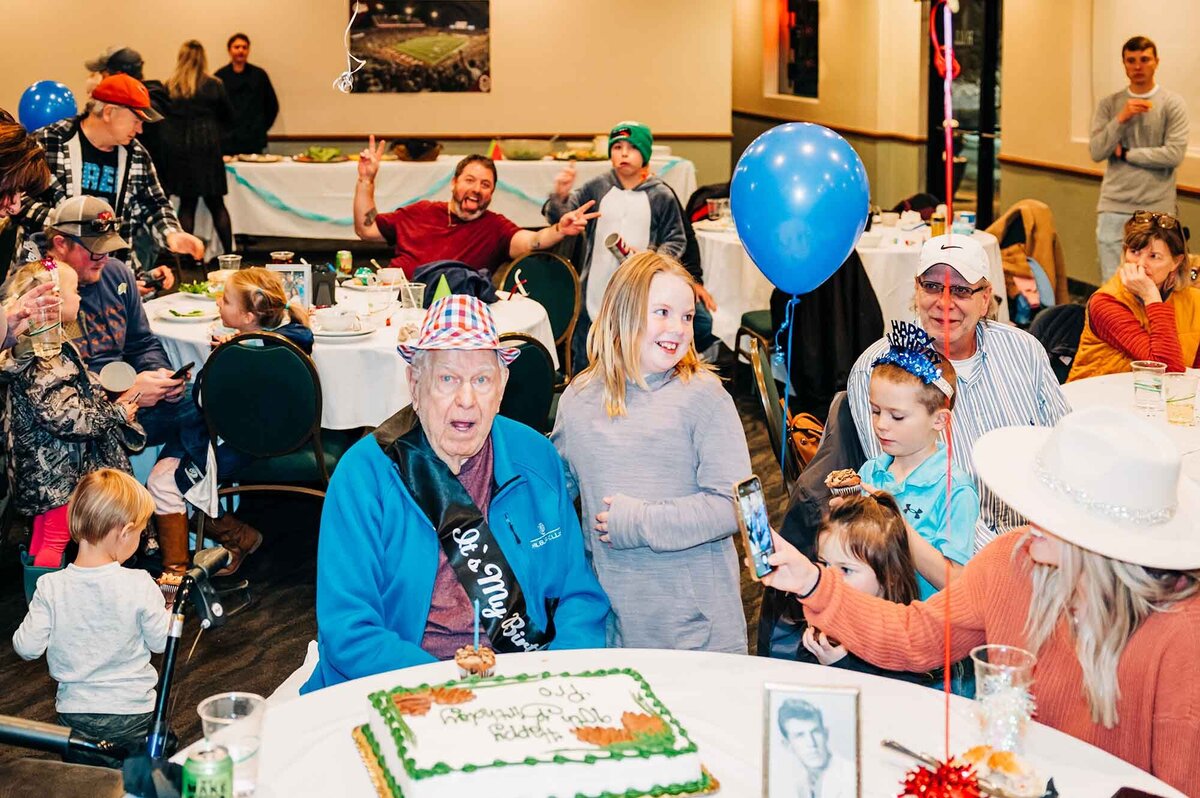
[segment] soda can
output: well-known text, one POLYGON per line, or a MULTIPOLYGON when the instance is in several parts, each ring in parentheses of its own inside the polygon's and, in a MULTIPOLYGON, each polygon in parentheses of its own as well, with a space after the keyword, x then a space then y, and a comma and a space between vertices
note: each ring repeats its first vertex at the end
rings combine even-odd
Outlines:
POLYGON ((191 753, 183 766, 182 779, 181 798, 233 798, 233 761, 227 749, 221 746, 211 746, 191 753))
POLYGON ((353 271, 353 262, 351 252, 347 250, 341 250, 336 253, 336 263, 338 271, 349 276, 353 271))
POLYGON ((618 232, 612 232, 604 239, 604 245, 613 255, 619 264, 624 262, 633 253, 631 249, 618 232))

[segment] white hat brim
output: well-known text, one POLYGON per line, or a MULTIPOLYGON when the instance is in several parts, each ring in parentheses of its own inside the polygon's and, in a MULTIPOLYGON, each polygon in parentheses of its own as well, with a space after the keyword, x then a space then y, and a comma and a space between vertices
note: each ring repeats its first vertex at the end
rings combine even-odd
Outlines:
POLYGON ((1036 455, 1053 430, 1045 427, 1011 427, 991 431, 976 441, 973 451, 975 469, 980 479, 1003 501, 1034 524, 1060 538, 1088 550, 1116 560, 1147 567, 1169 570, 1186 570, 1200 568, 1200 488, 1188 477, 1180 475, 1177 490, 1178 502, 1174 517, 1158 525, 1119 520, 1085 508, 1044 483, 1037 474, 1036 455))

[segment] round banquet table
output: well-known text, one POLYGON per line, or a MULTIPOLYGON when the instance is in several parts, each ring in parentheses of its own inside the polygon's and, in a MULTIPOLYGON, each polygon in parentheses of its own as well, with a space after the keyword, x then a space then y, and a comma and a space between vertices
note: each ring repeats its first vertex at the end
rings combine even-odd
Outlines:
MULTIPOLYGON (((943 694, 929 688, 839 669, 752 656, 637 649, 612 649, 500 655, 496 674, 567 672, 625 666, 639 671, 696 742, 705 765, 721 783, 720 795, 742 797, 762 795, 763 701, 765 684, 857 687, 861 692, 862 796, 894 796, 913 761, 880 745, 881 739, 892 738, 917 751, 942 751, 943 694)), ((374 794, 349 733, 367 720, 367 694, 377 690, 458 678, 454 662, 440 662, 358 679, 283 702, 269 703, 263 726, 259 781, 263 794, 293 798, 337 795, 349 798, 368 798, 374 794)), ((1026 739, 1027 754, 1041 776, 1053 777, 1060 795, 1105 798, 1127 785, 1164 797, 1182 794, 1118 758, 1049 727, 1033 723, 1026 739)), ((951 747, 961 752, 978 742, 969 700, 951 697, 951 747)))
MULTIPOLYGON (((321 382, 323 401, 321 427, 328 429, 351 429, 367 426, 376 426, 409 404, 411 399, 407 378, 408 366, 395 349, 401 323, 422 321, 423 311, 397 309, 388 314, 377 314, 371 318, 377 325, 375 332, 361 337, 335 338, 316 334, 312 356, 321 382)), ((205 307, 215 312, 215 303, 173 294, 145 303, 152 330, 162 342, 172 363, 177 367, 190 362, 202 365, 210 354, 211 321, 175 321, 162 319, 159 313, 172 308, 183 312, 205 307)), ((533 299, 518 295, 509 300, 503 298, 490 306, 498 331, 528 334, 544 345, 558 366, 553 334, 545 308, 533 299)), ((365 314, 367 294, 343 287, 337 290, 338 307, 346 306, 365 314)))
MULTIPOLYGON (((870 246, 859 244, 856 248, 881 306, 885 329, 889 329, 890 322, 896 320, 911 320, 913 316, 912 304, 915 272, 919 262, 921 243, 927 235, 928 227, 906 233, 898 228, 874 227, 869 235, 877 242, 870 246)), ((993 296, 999 299, 998 320, 1008 322, 1009 316, 1004 275, 998 239, 985 231, 977 230, 972 235, 986 250, 990 267, 989 280, 993 288, 993 296)))
MULTIPOLYGON (((1062 386, 1063 393, 1073 410, 1100 406, 1127 410, 1132 413, 1139 413, 1134 406, 1133 372, 1124 372, 1068 382, 1062 386)), ((1168 424, 1164 410, 1150 417, 1177 445, 1183 457, 1183 472, 1194 480, 1200 481, 1200 426, 1187 426, 1168 424)))
POLYGON ((773 286, 751 260, 734 229, 715 225, 708 227, 708 221, 695 223, 695 232, 700 252, 705 287, 719 306, 713 316, 713 334, 732 349, 742 316, 746 312, 763 309, 769 306, 773 286))

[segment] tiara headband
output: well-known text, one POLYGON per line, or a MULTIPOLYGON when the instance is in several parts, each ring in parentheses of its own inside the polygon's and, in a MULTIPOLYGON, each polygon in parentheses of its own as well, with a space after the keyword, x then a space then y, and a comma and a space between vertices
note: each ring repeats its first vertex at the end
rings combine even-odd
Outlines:
POLYGON ((935 349, 931 338, 923 329, 911 323, 902 321, 891 321, 892 332, 886 337, 890 345, 890 349, 872 363, 872 368, 882 364, 893 364, 918 378, 925 384, 933 384, 949 398, 953 397, 954 389, 943 376, 942 371, 937 365, 942 359, 935 349))

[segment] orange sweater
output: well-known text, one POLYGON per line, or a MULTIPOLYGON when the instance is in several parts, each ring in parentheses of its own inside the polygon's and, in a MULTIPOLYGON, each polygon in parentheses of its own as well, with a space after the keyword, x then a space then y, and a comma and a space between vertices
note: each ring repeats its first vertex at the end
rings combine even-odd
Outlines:
MULTIPOLYGON (((1065 618, 1038 653, 1033 690, 1037 720, 1109 752, 1150 773, 1191 796, 1200 796, 1200 631, 1200 596, 1194 596, 1168 612, 1157 613, 1148 618, 1127 643, 1118 665, 1118 724, 1109 730, 1092 721, 1082 682, 1082 673, 1065 618)), ((893 670, 924 671, 942 664, 945 592, 939 592, 926 601, 903 606, 855 591, 833 569, 825 568, 815 593, 803 602, 808 622, 840 640, 848 650, 880 667, 893 670)), ((996 538, 969 561, 953 588, 950 603, 953 659, 963 659, 973 647, 987 643, 1027 647, 1024 629, 1030 603, 1032 563, 1026 549, 1013 553, 1024 532, 1025 527, 996 538)))

